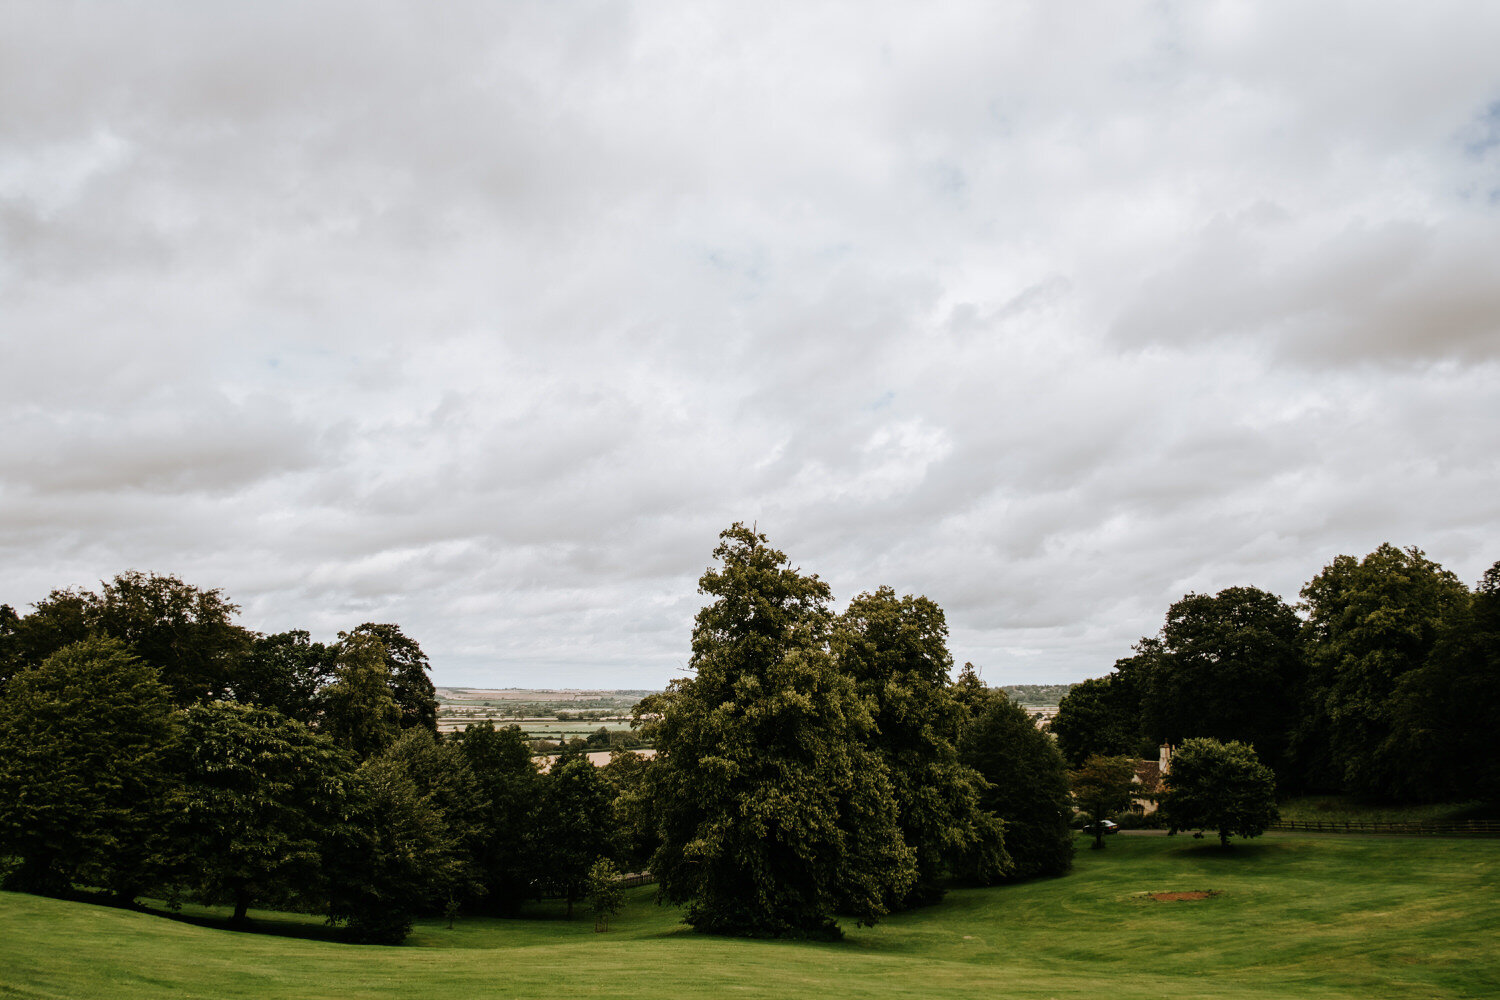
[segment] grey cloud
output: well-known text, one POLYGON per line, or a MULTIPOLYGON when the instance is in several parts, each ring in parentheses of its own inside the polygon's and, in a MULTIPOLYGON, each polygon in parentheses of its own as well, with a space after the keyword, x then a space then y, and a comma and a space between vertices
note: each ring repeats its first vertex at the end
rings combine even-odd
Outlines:
POLYGON ((1500 355, 1500 291, 1493 282, 1491 262, 1500 254, 1500 217, 1436 225, 1391 222, 1374 228, 1356 224, 1308 246, 1273 212, 1261 210, 1236 219, 1218 219, 1200 234, 1176 266, 1148 280, 1118 322, 1114 334, 1126 343, 1187 345, 1214 338, 1255 338, 1288 360, 1321 365, 1366 362, 1397 364, 1438 360, 1493 361, 1500 355))
POLYGON ((989 679, 1071 679, 1103 671, 1185 591, 1253 582, 1288 596, 1333 553, 1415 542, 1472 580, 1495 548, 1495 260, 1494 157, 1486 131, 1500 76, 1488 49, 1500 16, 1463 2, 1311 10, 1293 3, 1183 7, 1141 1, 1061 9, 1043 4, 685 6, 322 4, 210 9, 192 4, 11 5, 0 41, 0 409, 11 432, 0 446, 0 542, 9 604, 139 567, 226 588, 254 628, 310 627, 324 637, 368 619, 399 621, 426 646, 444 682, 649 685, 680 673, 715 534, 733 520, 757 521, 797 564, 830 580, 840 601, 885 582, 948 607, 956 657, 986 665, 989 679))

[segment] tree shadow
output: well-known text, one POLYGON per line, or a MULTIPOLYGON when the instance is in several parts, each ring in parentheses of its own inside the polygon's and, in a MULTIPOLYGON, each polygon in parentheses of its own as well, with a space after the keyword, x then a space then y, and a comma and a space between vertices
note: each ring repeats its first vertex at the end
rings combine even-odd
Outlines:
POLYGON ((133 908, 146 914, 209 929, 274 937, 290 938, 346 944, 350 943, 341 927, 312 921, 271 917, 252 917, 239 924, 234 923, 230 917, 201 913, 185 913, 161 906, 143 904, 133 908))

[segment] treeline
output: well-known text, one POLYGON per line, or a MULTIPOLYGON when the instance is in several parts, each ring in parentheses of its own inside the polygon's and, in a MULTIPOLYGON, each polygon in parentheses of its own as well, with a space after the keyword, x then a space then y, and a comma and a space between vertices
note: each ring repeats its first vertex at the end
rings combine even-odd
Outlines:
POLYGON ((1142 639, 1108 676, 1084 682, 1063 699, 1051 729, 1065 755, 1076 764, 1093 753, 1156 757, 1156 745, 1200 737, 1247 742, 1275 772, 1281 793, 1342 792, 1392 802, 1500 800, 1500 562, 1491 567, 1473 591, 1419 550, 1384 545, 1362 559, 1340 555, 1302 588, 1297 607, 1255 587, 1233 587, 1211 595, 1190 594, 1170 607, 1160 633, 1142 639))
POLYGON ((126 574, 94 591, 56 591, 24 616, 0 611, 0 868, 6 888, 53 894, 103 892, 122 904, 145 897, 229 905, 240 922, 252 906, 322 913, 360 941, 399 942, 419 914, 510 913, 543 894, 575 901, 607 871, 651 868, 664 900, 684 904, 687 922, 704 931, 763 936, 836 935, 842 917, 871 923, 887 912, 936 901, 952 879, 981 884, 1064 872, 1071 866, 1070 804, 1064 758, 1022 707, 965 670, 953 681, 944 612, 930 600, 879 588, 834 615, 826 583, 797 571, 758 534, 737 524, 725 532, 700 589, 712 599, 694 622, 690 677, 636 705, 637 734, 658 748, 654 760, 621 751, 597 769, 581 752, 616 737, 602 728, 539 768, 523 731, 485 722, 439 738, 426 655, 393 624, 364 624, 324 647, 302 631, 262 636, 233 624, 234 604, 172 577, 126 574))
POLYGON ((367 623, 324 646, 301 631, 261 636, 233 623, 238 608, 216 590, 200 590, 170 576, 125 573, 94 591, 56 590, 24 616, 0 607, 0 870, 5 888, 49 894, 103 893, 122 905, 142 897, 229 905, 238 923, 252 906, 322 913, 359 941, 399 942, 416 916, 465 908, 506 914, 545 890, 577 898, 593 862, 620 851, 614 809, 618 791, 605 770, 566 754, 541 774, 522 730, 483 724, 439 740, 427 656, 397 625, 367 623))
POLYGON ((1058 705, 1061 699, 1068 694, 1075 685, 1070 683, 1062 684, 1016 684, 1002 685, 998 688, 1012 700, 1026 707, 1045 707, 1058 705))

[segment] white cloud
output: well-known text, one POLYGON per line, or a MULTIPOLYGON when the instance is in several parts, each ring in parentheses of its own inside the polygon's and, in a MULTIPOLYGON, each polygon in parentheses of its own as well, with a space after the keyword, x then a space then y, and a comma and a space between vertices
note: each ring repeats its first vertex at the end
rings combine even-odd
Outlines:
POLYGON ((1492 441, 1500 313, 1491 264, 1500 248, 1500 68, 1489 51, 1500 14, 1468 3, 1296 5, 1223 1, 1205 4, 803 4, 413 5, 9 4, 0 38, 0 547, 9 570, 0 599, 18 605, 131 568, 173 572, 239 599, 249 626, 331 633, 369 619, 398 621, 426 646, 445 682, 641 686, 680 673, 714 535, 733 520, 753 521, 843 600, 884 583, 929 595, 949 610, 956 657, 986 665, 990 680, 1071 679, 1102 672, 1184 592, 1252 582, 1288 597, 1336 553, 1415 543, 1471 581, 1500 553, 1492 441))

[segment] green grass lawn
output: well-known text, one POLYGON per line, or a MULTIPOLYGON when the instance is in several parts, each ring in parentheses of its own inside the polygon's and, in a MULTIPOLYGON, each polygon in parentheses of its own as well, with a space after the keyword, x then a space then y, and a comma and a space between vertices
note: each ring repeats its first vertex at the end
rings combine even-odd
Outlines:
MULTIPOLYGON (((567 923, 550 907, 531 920, 464 919, 450 932, 440 920, 419 925, 404 948, 359 947, 305 937, 239 933, 151 915, 0 893, 0 997, 427 998, 508 998, 883 997, 1279 998, 1299 997, 1500 997, 1500 841, 1270 835, 1226 854, 1193 838, 1121 835, 1111 838, 1106 851, 1079 850, 1077 871, 1065 878, 996 889, 955 891, 939 906, 887 919, 874 928, 846 927, 848 938, 838 943, 748 941, 700 936, 681 926, 674 911, 654 906, 650 888, 635 890, 609 933, 595 934, 588 919, 567 923), (1219 895, 1197 902, 1152 902, 1143 894, 1171 890, 1215 890, 1219 895)), ((290 934, 320 934, 316 919, 253 913, 262 926, 290 934)))
POLYGON ((1492 807, 1482 802, 1421 804, 1413 805, 1384 805, 1363 803, 1344 795, 1323 795, 1291 798, 1278 804, 1282 820, 1309 821, 1353 821, 1398 823, 1441 822, 1500 818, 1492 807))

